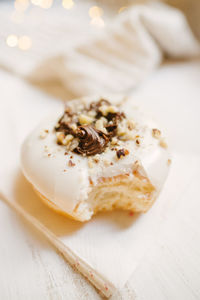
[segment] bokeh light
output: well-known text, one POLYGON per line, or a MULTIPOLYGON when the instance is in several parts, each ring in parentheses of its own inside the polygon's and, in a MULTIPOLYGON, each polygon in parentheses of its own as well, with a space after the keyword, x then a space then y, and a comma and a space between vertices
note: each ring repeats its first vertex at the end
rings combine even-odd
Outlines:
POLYGON ((18 43, 18 37, 17 36, 12 34, 13 35, 8 35, 6 41, 7 45, 10 47, 16 47, 18 43))
POLYGON ((89 11, 89 16, 92 18, 100 18, 103 14, 103 9, 97 6, 94 6, 90 8, 89 11))
POLYGON ((125 6, 121 7, 118 11, 118 13, 120 13, 124 11, 126 8, 127 10, 127 6, 125 6))
POLYGON ((21 12, 23 12, 28 8, 29 4, 29 0, 15 0, 14 5, 14 6, 16 10, 16 11, 21 12))
POLYGON ((21 36, 18 41, 18 46, 20 49, 25 51, 31 48, 32 44, 32 41, 30 37, 26 36, 21 36))
POLYGON ((66 9, 71 9, 74 5, 74 4, 73 0, 63 0, 62 3, 63 7, 66 9))

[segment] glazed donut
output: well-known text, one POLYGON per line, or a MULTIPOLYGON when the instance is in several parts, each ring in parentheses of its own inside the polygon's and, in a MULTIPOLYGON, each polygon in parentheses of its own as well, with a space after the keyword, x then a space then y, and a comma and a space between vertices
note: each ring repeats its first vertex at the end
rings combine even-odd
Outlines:
POLYGON ((161 132, 152 120, 137 108, 131 101, 127 101, 122 97, 113 97, 109 98, 99 97, 86 97, 66 102, 64 109, 45 119, 24 141, 21 151, 21 164, 24 175, 34 188, 43 201, 53 210, 76 220, 83 221, 90 220, 93 215, 100 211, 120 209, 136 212, 145 212, 152 206, 162 187, 168 173, 170 161, 166 143, 161 132))

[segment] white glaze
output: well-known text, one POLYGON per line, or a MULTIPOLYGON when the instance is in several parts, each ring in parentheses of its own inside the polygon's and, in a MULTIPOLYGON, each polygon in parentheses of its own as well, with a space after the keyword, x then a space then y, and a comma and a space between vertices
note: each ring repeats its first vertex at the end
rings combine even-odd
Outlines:
MULTIPOLYGON (((126 103, 122 104, 121 108, 126 114, 128 118, 133 119, 136 123, 136 134, 140 135, 140 146, 136 145, 134 140, 124 142, 123 147, 129 150, 129 154, 121 159, 116 159, 116 152, 109 150, 99 155, 101 161, 92 168, 88 167, 88 158, 74 153, 64 154, 66 150, 65 146, 57 145, 55 133, 53 129, 59 118, 62 114, 62 110, 54 115, 43 121, 27 138, 22 146, 21 157, 22 170, 27 178, 39 192, 67 213, 72 214, 73 210, 80 200, 86 200, 90 190, 89 179, 90 177, 95 185, 100 177, 110 177, 121 174, 132 173, 135 161, 139 161, 148 178, 155 187, 158 192, 161 188, 167 175, 169 166, 167 162, 169 158, 168 151, 159 145, 159 140, 152 136, 152 128, 157 128, 156 124, 148 116, 148 118, 135 107, 127 101, 126 103), (45 138, 41 138, 39 134, 47 128, 49 131, 45 138), (67 166, 71 155, 74 155, 71 159, 76 166, 71 167, 67 166), (106 166, 105 162, 113 162, 113 165, 106 166)), ((87 101, 93 101, 95 97, 83 98, 87 101)), ((110 102, 117 102, 123 99, 115 99, 110 102)))

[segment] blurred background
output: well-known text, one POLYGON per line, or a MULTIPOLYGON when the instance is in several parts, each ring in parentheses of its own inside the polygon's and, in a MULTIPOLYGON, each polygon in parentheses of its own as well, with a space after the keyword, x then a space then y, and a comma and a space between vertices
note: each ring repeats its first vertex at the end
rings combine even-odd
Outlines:
MULTIPOLYGON (((112 22, 117 15, 121 14, 132 5, 147 3, 151 1, 122 0, 61 0, 0 0, 0 68, 21 76, 25 76, 31 72, 35 66, 44 60, 69 50, 75 46, 97 35, 112 22)), ((179 8, 185 13, 192 29, 196 36, 200 39, 200 0, 169 0, 164 2, 179 8)))

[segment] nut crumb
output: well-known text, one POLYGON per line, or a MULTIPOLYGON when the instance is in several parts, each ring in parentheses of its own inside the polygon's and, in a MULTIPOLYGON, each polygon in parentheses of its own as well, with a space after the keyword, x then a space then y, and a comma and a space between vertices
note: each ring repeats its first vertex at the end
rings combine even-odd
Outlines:
POLYGON ((93 168, 94 166, 93 161, 91 157, 89 157, 88 160, 88 164, 89 168, 93 168))
POLYGON ((119 159, 123 156, 125 156, 129 154, 129 151, 126 149, 119 149, 116 153, 118 159, 119 159))
POLYGON ((165 148, 166 149, 168 147, 167 144, 164 139, 161 139, 159 143, 161 147, 165 148))
POLYGON ((70 167, 74 167, 75 165, 76 164, 71 161, 73 160, 69 160, 68 165, 70 167))
POLYGON ((135 141, 137 145, 140 145, 140 140, 139 139, 135 139, 137 140, 135 141))
POLYGON ((48 157, 52 156, 50 155, 52 154, 48 153, 48 157))
POLYGON ((93 158, 93 160, 96 164, 99 163, 99 159, 97 158, 93 158))
POLYGON ((108 160, 104 159, 103 161, 105 166, 109 166, 110 164, 108 160))
POLYGON ((133 130, 135 128, 135 124, 133 120, 129 120, 128 119, 127 124, 129 130, 133 130))
POLYGON ((90 185, 93 185, 93 182, 90 176, 89 179, 90 185))
POLYGON ((39 137, 42 139, 45 139, 48 133, 48 130, 42 130, 40 133, 39 137))
POLYGON ((167 163, 169 167, 170 164, 171 165, 172 162, 171 159, 168 159, 167 163))
POLYGON ((161 131, 158 129, 154 128, 153 130, 152 128, 152 136, 157 139, 159 139, 161 136, 161 131))

